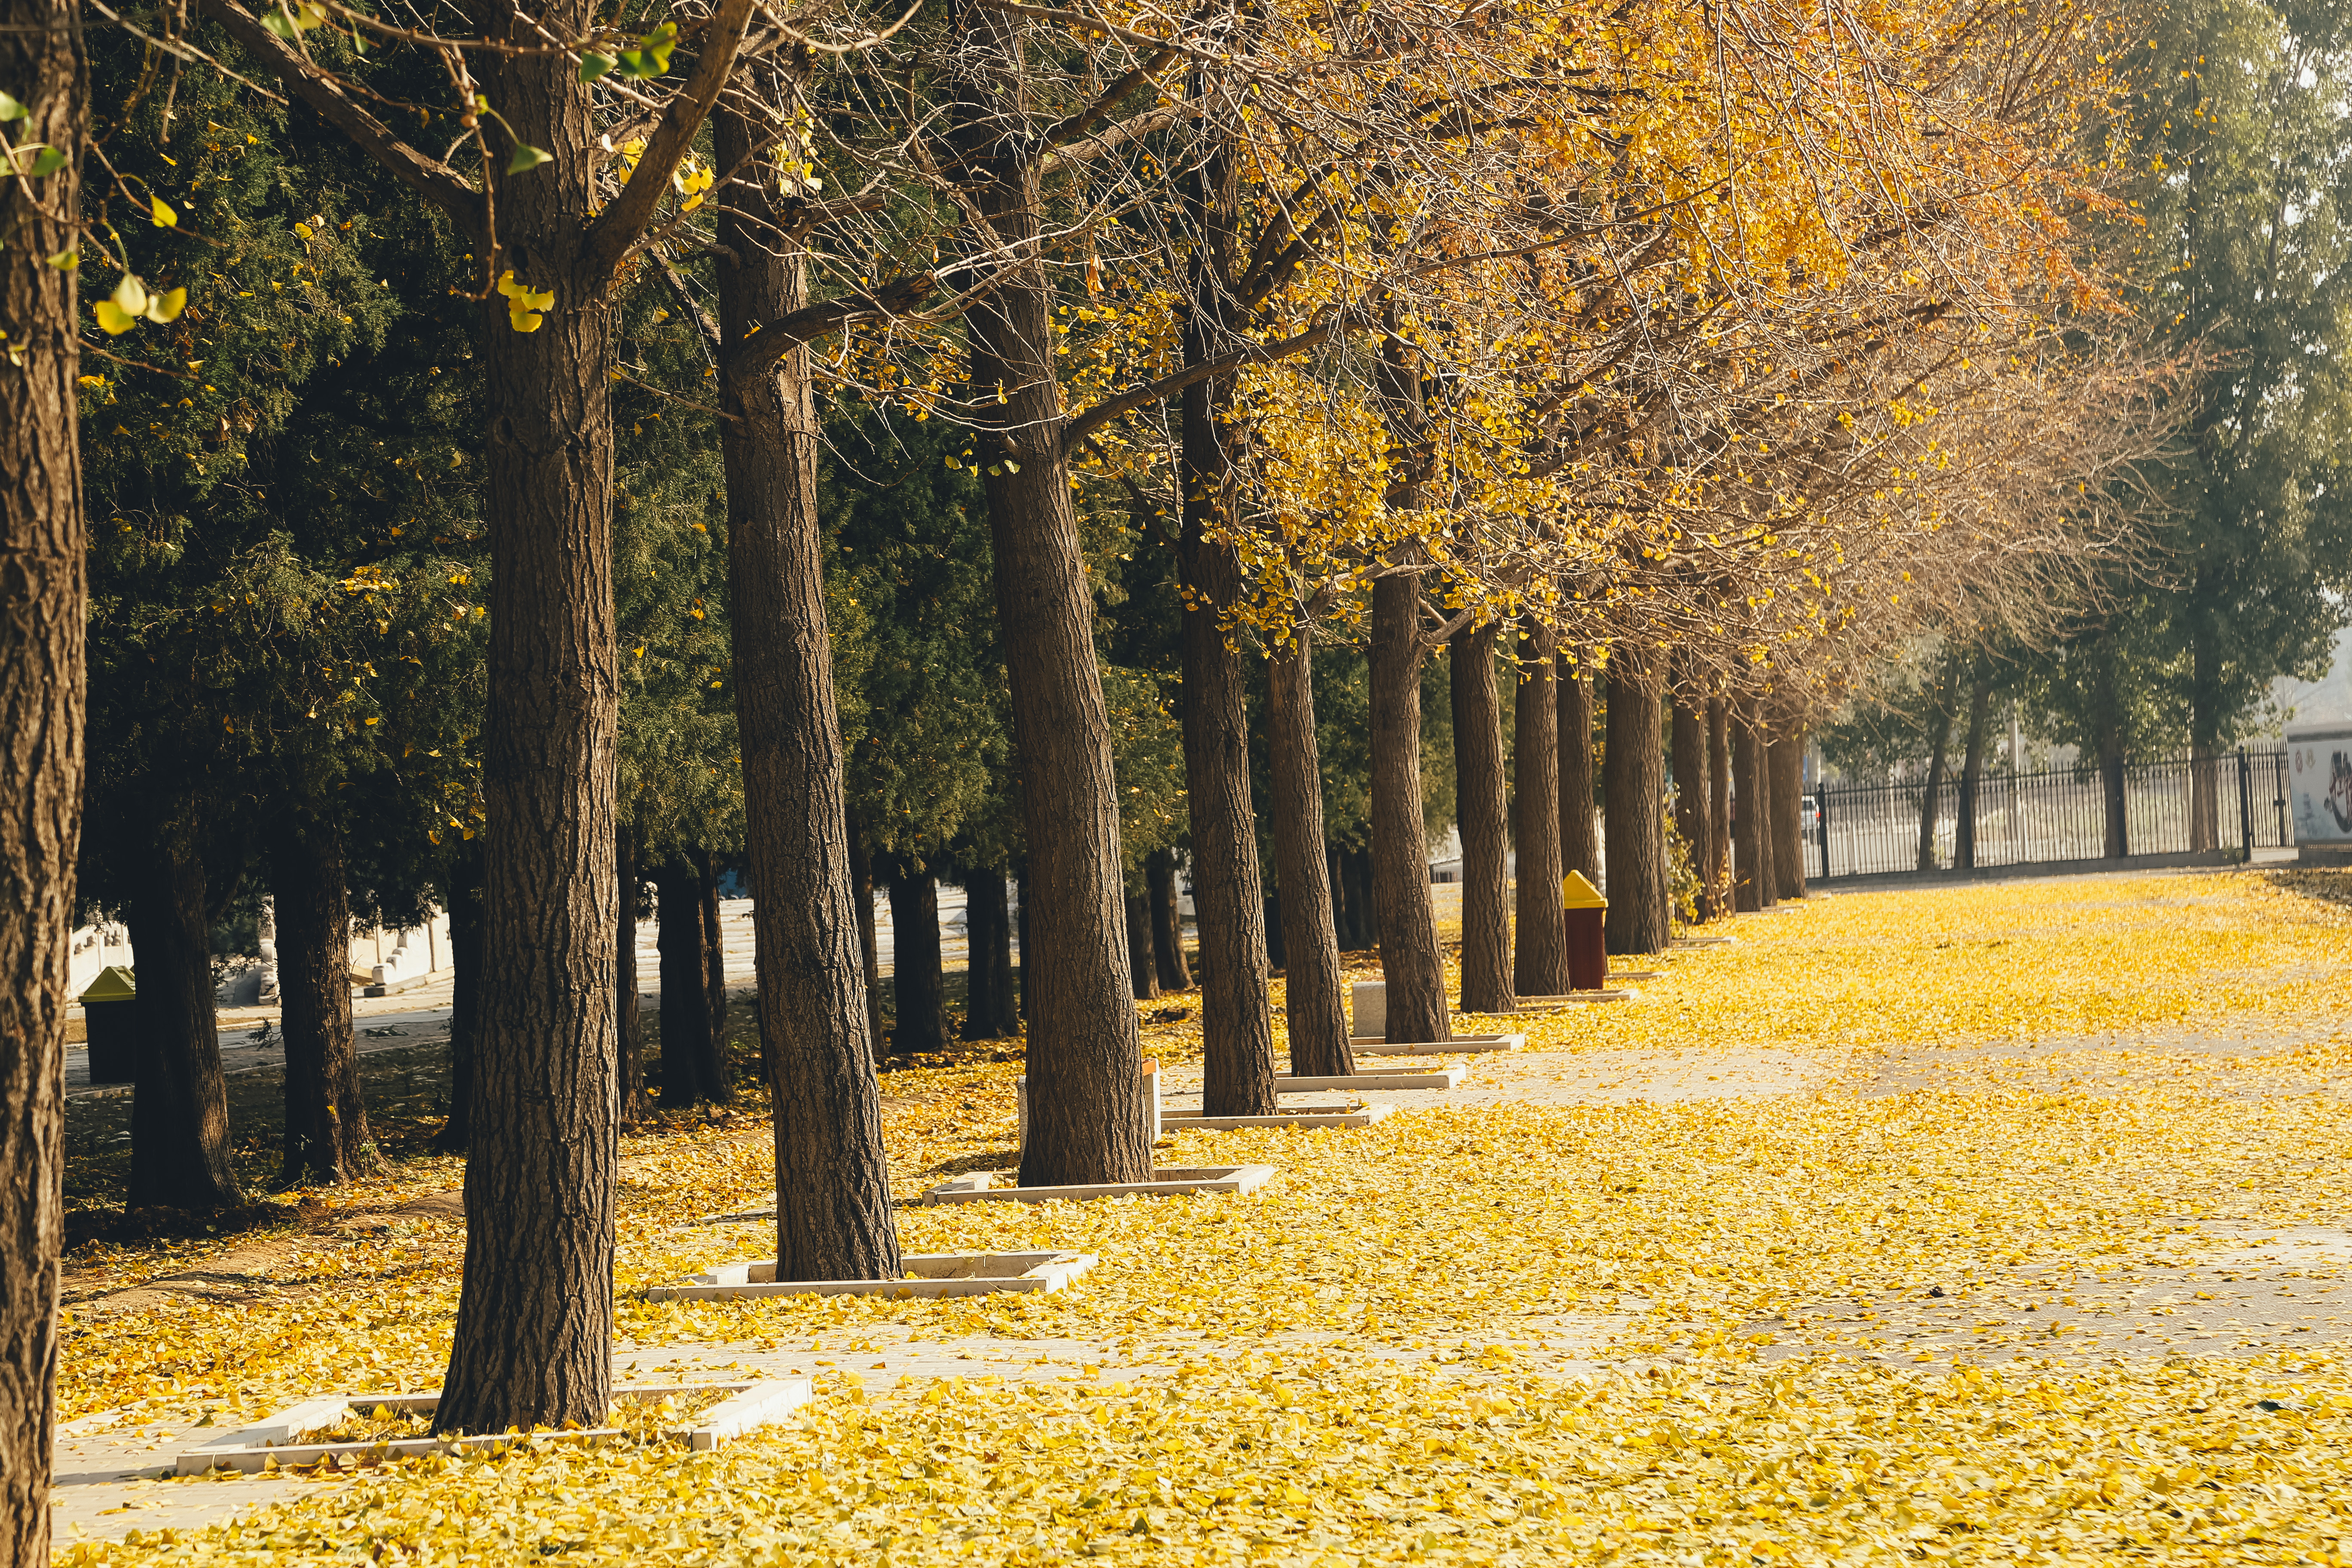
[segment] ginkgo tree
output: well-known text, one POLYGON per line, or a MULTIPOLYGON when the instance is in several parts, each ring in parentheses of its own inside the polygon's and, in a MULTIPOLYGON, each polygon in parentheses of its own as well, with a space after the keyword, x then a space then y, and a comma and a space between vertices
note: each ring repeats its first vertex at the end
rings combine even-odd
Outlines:
POLYGON ((11 978, 0 1003, 0 1563, 44 1564, 49 1554, 62 1213, 63 1076, 82 792, 84 518, 78 465, 79 294, 73 268, 50 263, 77 248, 88 86, 79 7, 68 0, 7 0, 0 5, 0 552, 11 564, 0 577, 0 707, 9 732, 0 760, 0 870, 11 912, 0 924, 0 963, 11 978))

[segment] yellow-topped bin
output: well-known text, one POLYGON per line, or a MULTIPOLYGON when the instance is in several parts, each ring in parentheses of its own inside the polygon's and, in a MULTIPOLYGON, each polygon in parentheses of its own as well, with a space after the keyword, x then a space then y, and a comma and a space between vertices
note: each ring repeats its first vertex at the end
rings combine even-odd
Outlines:
POLYGON ((1565 921, 1570 989, 1580 991, 1604 989, 1607 983, 1607 955, 1605 928, 1607 899, 1580 872, 1571 870, 1564 879, 1565 921))
POLYGON ((136 1051, 142 1019, 132 972, 112 965, 104 968, 79 997, 84 1007, 91 1082, 112 1083, 131 1081, 135 1076, 136 1051))

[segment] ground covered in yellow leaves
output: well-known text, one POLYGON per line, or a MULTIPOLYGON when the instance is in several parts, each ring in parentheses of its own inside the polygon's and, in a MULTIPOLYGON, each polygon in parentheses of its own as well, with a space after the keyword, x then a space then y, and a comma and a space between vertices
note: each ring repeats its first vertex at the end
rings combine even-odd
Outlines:
MULTIPOLYGON (((643 1288, 764 1250, 761 1225, 708 1222, 772 1202, 765 1125, 755 1115, 629 1138, 619 1268, 624 1358, 813 1371, 820 1396, 782 1426, 709 1454, 639 1439, 321 1476, 226 1523, 63 1543, 63 1562, 1045 1563, 1110 1554, 1140 1563, 2352 1562, 2351 1325, 2321 1320, 2351 1255, 2352 1121, 2352 909, 2252 875, 2095 879, 1843 896, 1729 922, 1737 944, 1675 952, 1639 1002, 1528 1019, 1529 1055, 1476 1064, 1500 1104, 1420 1104, 1363 1130, 1178 1135, 1170 1163, 1265 1162, 1281 1173, 1261 1194, 1179 1200, 900 1209, 909 1250, 1083 1249, 1102 1262, 1062 1293, 950 1301, 647 1302, 643 1288), (1577 1105, 1540 1087, 1581 1057, 1782 1051, 1823 1068, 1809 1087, 1742 1098, 1577 1105), (2221 1313, 2257 1279, 2284 1300, 2272 1334, 2221 1313), (867 1379, 908 1346, 936 1346, 959 1371, 867 1379), (2247 1260, 2249 1246, 2305 1245, 2293 1268, 2247 1260)), ((88 1302, 69 1327, 64 1414, 223 1426, 322 1392, 431 1387, 445 1356, 464 1237, 455 1217, 408 1200, 457 1186, 455 1163, 423 1159, 350 1194, 341 1227, 285 1243, 229 1311, 152 1286, 119 1308, 88 1302)), ((973 1061, 889 1074, 885 1102, 901 1199, 950 1173, 1011 1163, 1014 1063, 973 1061)), ((1197 1019, 1154 1024, 1150 1047, 1175 1062, 1197 1053, 1197 1019)), ((162 1263, 120 1250, 126 1279, 203 1264, 201 1249, 162 1263)), ((189 1480, 154 1492, 231 1496, 252 1482, 189 1480)))

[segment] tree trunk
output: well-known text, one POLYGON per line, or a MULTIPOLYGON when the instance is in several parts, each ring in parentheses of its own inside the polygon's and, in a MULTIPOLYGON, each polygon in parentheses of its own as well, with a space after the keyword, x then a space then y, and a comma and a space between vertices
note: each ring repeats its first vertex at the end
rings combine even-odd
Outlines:
POLYGON ((672 1108, 719 1100, 723 1096, 709 1013, 701 881, 688 858, 680 852, 666 861, 654 879, 658 899, 657 946, 661 984, 660 1013, 662 1038, 661 1091, 664 1107, 672 1108))
POLYGON ((1559 778, 1559 752, 1557 637, 1550 629, 1538 626, 1520 639, 1520 679, 1515 710, 1516 789, 1513 803, 1513 827, 1517 850, 1517 937, 1513 970, 1517 989, 1528 995, 1557 995, 1572 990, 1568 958, 1559 778))
POLYGON ((1355 1071, 1340 976, 1340 944, 1325 833, 1312 671, 1312 627, 1302 620, 1290 645, 1275 650, 1268 666, 1265 721, 1272 795, 1268 803, 1279 886, 1286 891, 1279 907, 1286 963, 1286 1013, 1291 1072, 1301 1075, 1348 1076, 1355 1071))
POLYGON ((479 0, 479 36, 534 46, 511 54, 486 54, 475 68, 481 91, 519 140, 557 153, 552 163, 496 186, 499 259, 520 282, 556 295, 538 331, 514 331, 504 298, 486 300, 478 334, 484 383, 485 510, 492 550, 487 712, 482 742, 486 928, 472 1145, 466 1173, 467 1249, 450 1360, 434 1426, 446 1432, 602 1423, 610 1409, 619 1079, 614 974, 617 672, 612 567, 613 434, 610 407, 609 271, 583 241, 597 205, 596 110, 571 58, 538 50, 540 25, 562 37, 587 37, 588 8, 574 2, 523 16, 509 0, 479 0))
POLYGON ((1719 695, 1707 699, 1709 820, 1708 859, 1703 874, 1710 889, 1710 918, 1729 913, 1733 906, 1732 881, 1732 750, 1728 700, 1719 695))
POLYGON ((1175 858, 1172 850, 1163 848, 1151 851, 1146 858, 1145 869, 1153 953, 1159 984, 1163 991, 1191 990, 1193 983, 1182 942, 1182 925, 1175 858))
POLYGON ((1940 868, 1936 843, 1940 810, 1940 796, 1946 776, 1951 717, 1948 708, 1939 701, 1930 711, 1930 756, 1922 805, 1915 869, 1925 872, 1940 868))
POLYGON ((1009 1038, 1019 1036, 1020 1025, 1012 965, 1012 921, 1007 895, 1008 882, 1003 870, 982 868, 966 873, 969 1006, 963 1037, 967 1039, 1009 1038))
POLYGON ((1339 845, 1327 842, 1325 848, 1327 874, 1331 892, 1335 938, 1342 952, 1357 950, 1358 944, 1347 872, 1346 853, 1339 845))
POLYGON ((1606 919, 1607 946, 1612 953, 1652 953, 1664 951, 1670 936, 1663 894, 1664 873, 1663 757, 1659 731, 1659 694, 1642 654, 1621 643, 1609 658, 1603 789, 1605 803, 1610 900, 1606 919))
MULTIPOLYGON (((1508 891, 1505 773, 1495 661, 1499 626, 1487 622, 1463 626, 1452 638, 1449 661, 1463 878, 1460 1006, 1465 1013, 1498 1014, 1516 1010, 1508 891)), ((1529 786, 1524 771, 1519 779, 1521 799, 1529 786)), ((1519 743, 1523 768, 1526 741, 1522 728, 1519 743)))
POLYGON ((1956 828, 1955 867, 1969 871, 1976 868, 1977 817, 1989 726, 1991 679, 1989 671, 1980 670, 1974 681, 1966 731, 1956 828))
POLYGON ((1157 999, 1160 993, 1150 936, 1149 897, 1148 892, 1134 892, 1126 897, 1130 982, 1134 998, 1139 1001, 1157 999))
POLYGON ((2104 855, 2110 858, 2126 858, 2130 853, 2127 821, 2127 799, 2126 763, 2119 725, 2104 725, 2099 736, 2099 768, 2101 779, 2105 832, 2104 855))
POLYGON ((1695 916, 1700 921, 1712 918, 1713 910, 1707 868, 1711 856, 1708 790, 1706 717, 1702 698, 1686 679, 1674 689, 1671 722, 1671 762, 1675 796, 1676 829, 1685 842, 1693 871, 1699 883, 1695 916))
POLYGON ((61 1243, 65 1028, 83 789, 85 526, 77 434, 79 347, 76 274, 42 259, 74 247, 87 89, 79 8, 61 0, 8 0, 0 5, 0 80, 29 110, 8 132, 13 142, 61 148, 68 161, 43 183, 10 179, 0 189, 0 318, 23 362, 0 371, 0 1563, 42 1568, 49 1559, 61 1243))
POLYGON ((2189 713, 2190 791, 2188 848, 2193 852, 2211 851, 2220 847, 2220 757, 2221 739, 2212 694, 2219 679, 2212 633, 2201 628, 2191 637, 2189 713))
POLYGON ((1559 816, 1563 876, 1578 871, 1597 887, 1602 879, 1602 857, 1594 811, 1593 699, 1588 666, 1570 663, 1561 674, 1558 702, 1559 816))
POLYGON ((1357 931, 1356 949, 1376 952, 1381 947, 1381 930, 1371 849, 1359 846, 1345 850, 1343 862, 1349 880, 1349 903, 1357 931))
POLYGON ((1430 893, 1427 840, 1421 787, 1421 669, 1424 650, 1419 626, 1421 591, 1417 574, 1402 573, 1378 578, 1374 585, 1370 676, 1372 879, 1386 996, 1388 1039, 1405 1042, 1441 1042, 1452 1039, 1451 1023, 1430 893))
POLYGON ((929 869, 911 869, 902 861, 893 868, 888 886, 894 929, 894 996, 896 1018, 892 1047, 894 1054, 929 1053, 943 1049, 950 1037, 945 1016, 943 973, 936 884, 929 869))
POLYGON ((702 904, 702 931, 713 1066, 717 1074, 718 1098, 725 1100, 730 1090, 726 1055, 728 999, 718 880, 711 854, 708 847, 692 851, 690 858, 698 875, 698 887, 702 904))
POLYGON ((867 1023, 868 1057, 877 1062, 887 1056, 886 1028, 879 969, 878 936, 875 902, 876 894, 872 857, 866 845, 862 823, 853 815, 846 817, 845 829, 848 868, 861 961, 861 984, 867 1023))
MULTIPOLYGON (((730 585, 737 713, 745 794, 745 870, 753 904, 757 1011, 771 1094, 777 1200, 775 1253, 778 1279, 895 1279, 902 1271, 873 1064, 881 1042, 870 863, 847 813, 817 503, 820 437, 807 348, 798 347, 757 376, 728 375, 720 447, 728 479, 730 585)), ((719 216, 718 298, 722 350, 731 365, 764 324, 806 305, 809 294, 801 247, 771 243, 777 195, 799 199, 804 191, 779 191, 774 163, 753 155, 771 131, 723 104, 712 118, 718 167, 751 171, 728 186, 719 216)), ((789 100, 797 87, 798 64, 776 67, 777 98, 789 100)))
POLYGON ((298 826, 290 812, 281 815, 270 850, 271 882, 278 927, 281 1021, 286 1062, 283 1184, 335 1184, 373 1173, 380 1163, 368 1124, 353 1040, 350 947, 352 930, 342 838, 334 824, 316 818, 298 826))
POLYGON ((205 868, 196 850, 167 841, 158 844, 129 908, 142 1026, 136 1064, 128 1206, 205 1213, 240 1206, 244 1200, 232 1171, 228 1150, 229 1127, 218 1040, 205 868))
POLYGON ((1186 478, 1185 530, 1178 551, 1181 577, 1188 591, 1180 614, 1183 679, 1182 728, 1190 828, 1191 869, 1202 969, 1203 1115, 1266 1116, 1276 1110, 1261 863, 1250 784, 1244 679, 1239 654, 1229 647, 1220 616, 1243 595, 1238 566, 1230 546, 1209 531, 1219 524, 1213 511, 1226 482, 1222 431, 1201 384, 1185 394, 1183 422, 1186 478))
MULTIPOLYGON (((1203 1111, 1210 1115, 1266 1115, 1276 1111, 1266 904, 1251 784, 1243 657, 1223 622, 1249 592, 1226 531, 1234 525, 1232 439, 1235 374, 1229 370, 1195 383, 1181 392, 1179 421, 1181 525, 1177 553, 1181 599, 1182 728, 1194 898, 1202 959, 1203 1111)), ((1234 345, 1227 317, 1244 253, 1238 237, 1241 163, 1229 126, 1215 119, 1211 143, 1180 184, 1185 220, 1191 236, 1180 339, 1187 368, 1213 364, 1234 345)), ((1214 90, 1197 71, 1196 90, 1214 90)))
MULTIPOLYGON (((632 1125, 646 1119, 651 1109, 646 1084, 644 1032, 636 949, 641 885, 635 828, 624 827, 617 833, 615 857, 618 913, 615 941, 615 1005, 622 1125, 632 1125)), ((456 943, 456 919, 452 913, 452 942, 456 943)))
POLYGON ((1771 879, 1767 858, 1764 823, 1767 814, 1763 740, 1758 727, 1754 699, 1743 700, 1732 736, 1734 806, 1734 906, 1740 912, 1759 911, 1771 902, 1771 879))
MULTIPOLYGON (((447 1121, 433 1144, 441 1153, 465 1152, 472 1138, 477 1078, 475 1070, 478 1036, 485 926, 481 885, 481 858, 478 839, 462 841, 453 857, 445 888, 450 929, 453 989, 450 1022, 451 1082, 447 1121)), ((642 1026, 640 1022, 637 1045, 642 1049, 642 1026)))
POLYGON ((1803 828, 1803 731, 1801 721, 1792 713, 1784 721, 1782 733, 1768 749, 1768 765, 1772 771, 1773 832, 1778 895, 1783 899, 1801 899, 1806 896, 1805 838, 1803 828))
POLYGON ((1780 885, 1774 825, 1777 820, 1776 787, 1770 758, 1771 733, 1761 701, 1750 704, 1749 712, 1756 727, 1757 751, 1758 856, 1757 871, 1760 905, 1768 910, 1778 904, 1780 885))
POLYGON ((1076 526, 1057 374, 1056 288, 1042 254, 1040 164, 1050 145, 1028 122, 1030 77, 1020 39, 1025 22, 973 0, 953 0, 947 16, 959 97, 952 111, 960 174, 979 222, 965 227, 993 257, 1001 245, 1027 256, 969 319, 970 384, 987 420, 976 433, 990 518, 996 588, 1012 699, 1028 858, 1023 957, 1030 1113, 1020 1180, 1032 1185, 1144 1182, 1152 1169, 1150 1123, 1140 1090, 1139 1026, 1127 976, 1122 868, 1109 731, 1094 640, 1092 590, 1076 526))

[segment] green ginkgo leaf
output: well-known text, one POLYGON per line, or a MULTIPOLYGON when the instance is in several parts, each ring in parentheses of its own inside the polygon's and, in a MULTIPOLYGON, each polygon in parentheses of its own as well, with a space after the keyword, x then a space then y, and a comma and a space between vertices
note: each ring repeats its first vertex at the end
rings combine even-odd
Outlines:
POLYGON ((524 173, 552 161, 552 153, 527 143, 517 143, 506 168, 506 173, 510 175, 524 173))

